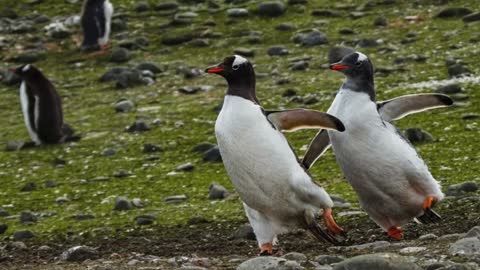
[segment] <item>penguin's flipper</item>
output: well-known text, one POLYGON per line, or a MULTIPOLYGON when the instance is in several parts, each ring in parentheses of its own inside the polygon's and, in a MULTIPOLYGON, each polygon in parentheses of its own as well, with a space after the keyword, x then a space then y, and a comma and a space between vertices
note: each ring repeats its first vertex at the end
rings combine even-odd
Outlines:
POLYGON ((452 105, 453 103, 452 99, 445 95, 439 94, 415 94, 409 95, 402 96, 389 100, 377 103, 377 109, 379 113, 385 121, 391 121, 395 120, 400 119, 410 114, 420 112, 431 109, 445 107, 452 105))
POLYGON ((274 111, 269 111, 265 112, 268 119, 277 129, 288 132, 295 131, 301 129, 330 129, 344 132, 345 128, 342 122, 337 118, 331 115, 326 113, 313 110, 301 109, 292 109, 294 110, 274 111))
POLYGON ((302 165, 308 170, 316 161, 320 157, 327 151, 331 144, 328 136, 328 132, 324 129, 322 129, 315 137, 310 144, 302 160, 302 165))

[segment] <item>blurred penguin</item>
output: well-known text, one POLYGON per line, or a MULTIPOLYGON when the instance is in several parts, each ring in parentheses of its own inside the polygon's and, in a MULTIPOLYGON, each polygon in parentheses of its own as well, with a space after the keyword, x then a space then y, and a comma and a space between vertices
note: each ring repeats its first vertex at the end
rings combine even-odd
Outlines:
POLYGON ((83 5, 81 17, 81 22, 84 38, 81 47, 81 51, 98 51, 105 52, 108 48, 108 44, 111 27, 111 20, 113 12, 113 5, 107 0, 85 0, 83 5))

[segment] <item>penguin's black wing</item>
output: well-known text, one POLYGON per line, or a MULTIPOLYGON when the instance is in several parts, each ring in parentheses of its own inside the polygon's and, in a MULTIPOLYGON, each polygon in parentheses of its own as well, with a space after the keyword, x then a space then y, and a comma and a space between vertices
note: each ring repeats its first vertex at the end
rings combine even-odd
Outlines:
POLYGON ((327 151, 331 144, 329 139, 328 132, 324 129, 322 129, 315 137, 310 144, 301 162, 304 167, 308 170, 316 161, 320 156, 322 156, 325 151, 327 151))
POLYGON ((300 109, 292 109, 294 110, 272 111, 265 111, 265 114, 270 122, 280 131, 289 131, 287 132, 295 131, 299 129, 321 129, 319 128, 341 131, 345 130, 343 123, 337 118, 329 114, 322 112, 314 110, 300 109))
POLYGON ((382 118, 386 121, 391 121, 395 120, 400 119, 410 114, 416 113, 431 109, 445 107, 449 106, 453 104, 453 102, 448 96, 440 94, 415 94, 411 95, 407 95, 399 97, 389 100, 377 103, 377 109, 382 118))

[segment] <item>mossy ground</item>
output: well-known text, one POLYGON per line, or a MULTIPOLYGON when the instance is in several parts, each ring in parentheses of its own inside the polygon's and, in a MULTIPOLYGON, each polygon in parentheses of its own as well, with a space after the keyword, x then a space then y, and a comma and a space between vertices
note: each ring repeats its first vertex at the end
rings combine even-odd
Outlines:
MULTIPOLYGON (((127 15, 128 31, 112 34, 113 47, 124 34, 130 38, 145 36, 151 41, 146 51, 136 51, 128 66, 147 60, 161 63, 169 68, 158 77, 155 85, 116 91, 111 83, 99 83, 98 78, 110 67, 119 66, 102 57, 82 61, 79 68, 70 63, 82 57, 73 39, 47 41, 52 47, 47 53, 48 58, 35 64, 53 81, 63 99, 65 118, 84 138, 81 142, 54 146, 44 146, 29 150, 13 152, 0 151, 0 205, 13 215, 28 210, 38 213, 56 212, 53 216, 41 218, 35 225, 21 225, 18 219, 0 219, 10 227, 3 237, 6 241, 16 230, 28 229, 37 233, 35 242, 63 239, 89 239, 93 236, 130 232, 147 234, 156 227, 184 225, 192 216, 200 216, 219 224, 238 224, 245 220, 240 200, 212 201, 207 199, 209 183, 217 182, 233 190, 222 164, 202 162, 200 155, 191 152, 192 147, 204 141, 215 143, 213 124, 218 113, 212 109, 221 102, 227 85, 220 77, 208 76, 186 79, 174 69, 181 63, 202 69, 221 60, 240 47, 254 48, 256 56, 251 58, 258 74, 267 74, 257 79, 257 94, 263 106, 268 109, 304 107, 326 111, 343 77, 323 67, 329 47, 344 44, 360 38, 382 39, 386 45, 398 48, 392 52, 382 52, 377 48, 359 49, 369 56, 377 67, 397 67, 392 63, 398 57, 419 54, 428 57, 425 63, 409 62, 402 65, 403 70, 376 78, 377 99, 382 100, 409 93, 430 92, 435 89, 417 89, 407 86, 411 83, 448 78, 445 57, 459 57, 474 74, 480 74, 478 63, 479 43, 469 41, 480 29, 480 23, 465 24, 459 19, 437 20, 433 15, 443 7, 430 0, 415 4, 399 1, 396 5, 376 6, 366 11, 367 16, 357 19, 348 18, 348 11, 343 10, 340 18, 317 18, 310 15, 311 10, 318 8, 335 8, 335 1, 311 1, 303 7, 289 5, 286 14, 277 18, 262 18, 255 15, 241 19, 228 19, 223 11, 209 13, 206 4, 181 4, 182 8, 199 12, 197 23, 185 26, 160 28, 170 17, 159 16, 156 11, 137 13, 133 11, 134 1, 113 1, 117 13, 127 15), (208 40, 211 46, 200 48, 191 45, 167 46, 161 44, 162 35, 174 31, 207 31, 222 33, 222 38, 208 40), (274 29, 281 22, 292 22, 298 30, 315 27, 327 34, 329 45, 302 48, 290 41, 294 31, 281 32, 274 29), (149 200, 147 207, 123 212, 113 211, 113 203, 100 204, 105 198, 118 196, 149 200), (144 133, 133 134, 124 132, 125 127, 137 118, 152 120, 162 118, 162 124, 144 133), (281 93, 290 88, 295 89, 300 97, 317 97, 319 103, 307 106, 282 98, 281 93), (137 112, 115 113, 113 104, 124 96, 136 102, 137 112), (311 55, 310 68, 306 71, 292 71, 287 67, 291 59, 311 55), (156 224, 151 227, 134 227, 134 218, 144 212, 157 215, 156 224), (213 90, 192 95, 181 95, 177 90, 181 86, 205 85, 215 85, 213 90), (144 143, 154 143, 163 147, 159 160, 150 161, 142 149, 144 143), (290 49, 290 55, 283 57, 270 57, 265 52, 271 45, 282 45, 290 49), (261 31, 261 44, 250 44, 241 33, 246 30, 261 31), (196 167, 194 171, 167 176, 175 167, 186 162, 192 162, 196 167), (186 193, 188 201, 178 205, 164 204, 164 197, 186 193), (389 26, 381 28, 373 26, 373 19, 382 15, 390 21, 389 26), (72 214, 95 214, 95 220, 74 221, 72 214), (118 170, 129 170, 134 176, 119 179, 112 176, 118 170), (39 188, 31 192, 19 192, 27 182, 35 182, 39 188), (119 152, 109 158, 102 155, 103 148, 117 148, 119 152), (417 33, 417 41, 406 44, 400 43, 410 33, 417 33), (338 31, 346 26, 358 32, 353 35, 340 35, 338 31), (68 162, 63 168, 56 168, 52 163, 57 157, 68 162), (415 23, 406 22, 403 17, 413 15, 423 19, 415 23), (64 204, 55 204, 55 198, 67 196, 71 201, 64 204), (59 185, 54 188, 44 188, 46 180, 55 180, 59 185), (276 80, 287 77, 292 81, 288 85, 276 85, 276 80), (111 177, 109 181, 94 182, 87 181, 99 176, 111 177), (215 21, 217 26, 207 27, 201 23, 207 20, 215 21), (280 75, 271 75, 272 69, 277 69, 280 75), (182 121, 185 125, 178 127, 176 121, 182 121)), ((470 180, 479 180, 478 120, 461 120, 463 113, 480 113, 480 84, 463 84, 464 91, 469 97, 466 107, 436 110, 408 117, 397 122, 400 128, 419 127, 431 133, 438 141, 415 146, 444 188, 452 184, 470 180)), ((17 87, 2 86, 0 90, 1 140, 26 140, 28 136, 21 114, 17 87)), ((332 152, 328 152, 310 171, 330 194, 338 194, 355 204, 356 198, 335 162, 332 152)), ((50 16, 75 14, 79 12, 81 4, 69 4, 62 0, 55 0, 24 8, 26 0, 9 3, 21 16, 36 12, 50 16)), ((4 61, 39 37, 46 39, 39 24, 36 33, 10 36, 16 45, 1 52, 4 61)), ((301 155, 316 131, 300 131, 287 135, 295 151, 301 155)), ((450 6, 460 6, 478 9, 478 2, 473 1, 451 1, 450 6)), ((222 4, 223 7, 251 7, 255 4, 222 4)), ((341 1, 346 6, 357 6, 365 1, 341 1)), ((17 64, 3 62, 1 66, 5 67, 17 64)), ((341 219, 346 224, 351 224, 349 220, 341 219)))

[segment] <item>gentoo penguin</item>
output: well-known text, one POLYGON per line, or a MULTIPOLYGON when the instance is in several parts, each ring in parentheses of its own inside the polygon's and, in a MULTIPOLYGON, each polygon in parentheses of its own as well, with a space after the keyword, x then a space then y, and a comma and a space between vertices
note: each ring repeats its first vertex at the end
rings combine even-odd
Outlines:
POLYGON ((86 51, 96 51, 100 50, 104 51, 107 47, 111 28, 111 20, 113 12, 113 5, 107 0, 84 0, 81 17, 81 22, 84 38, 81 46, 81 50, 86 51))
POLYGON ((219 65, 206 69, 207 73, 220 74, 228 83, 228 88, 223 105, 215 124, 215 133, 225 168, 235 188, 243 202, 246 214, 254 230, 262 255, 272 254, 272 247, 275 243, 277 235, 285 232, 291 228, 307 228, 319 239, 333 243, 338 243, 333 234, 344 232, 333 219, 331 207, 333 203, 326 191, 314 182, 306 170, 302 167, 282 131, 292 131, 302 128, 322 128, 341 131, 346 130, 341 121, 330 115, 318 111, 299 109, 267 112, 261 107, 256 96, 255 85, 255 74, 251 63, 243 57, 236 55, 225 58, 219 65), (329 232, 323 230, 316 221, 316 217, 323 208, 322 216, 329 232))
POLYGON ((73 135, 73 131, 69 125, 63 122, 63 116, 61 100, 55 88, 52 84, 37 68, 29 64, 11 70, 21 78, 20 95, 20 101, 26 127, 32 140, 35 145, 46 144, 51 144, 62 143, 68 141, 77 141, 81 137, 73 135))
POLYGON ((312 142, 305 156, 303 163, 306 168, 310 167, 315 161, 331 144, 338 162, 346 178, 356 192, 361 206, 377 224, 385 230, 389 236, 395 239, 403 239, 403 232, 400 227, 415 218, 422 223, 432 223, 441 220, 440 216, 431 209, 434 203, 444 199, 439 183, 434 179, 425 163, 417 153, 415 149, 391 122, 409 114, 433 108, 449 106, 453 102, 448 96, 437 94, 425 94, 404 96, 379 103, 375 102, 376 95, 374 87, 373 66, 367 56, 359 52, 353 52, 346 55, 338 62, 331 64, 331 69, 343 73, 346 78, 327 113, 340 118, 348 129, 344 132, 320 131, 312 142))

